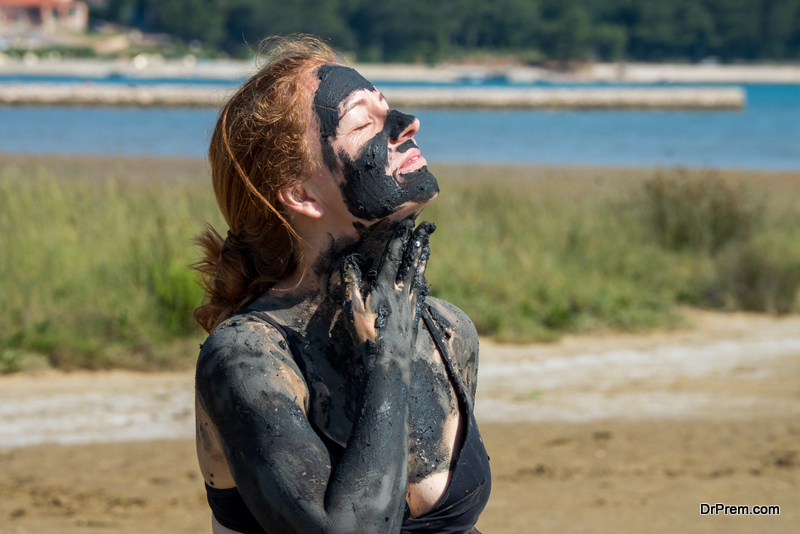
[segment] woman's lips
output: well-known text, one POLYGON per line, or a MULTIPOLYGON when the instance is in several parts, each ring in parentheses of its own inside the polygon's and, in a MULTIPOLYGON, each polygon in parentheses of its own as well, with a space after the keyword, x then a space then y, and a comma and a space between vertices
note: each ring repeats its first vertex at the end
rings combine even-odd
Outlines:
POLYGON ((400 168, 401 173, 406 172, 420 168, 428 163, 422 155, 417 147, 406 152, 406 157, 402 164, 400 168))

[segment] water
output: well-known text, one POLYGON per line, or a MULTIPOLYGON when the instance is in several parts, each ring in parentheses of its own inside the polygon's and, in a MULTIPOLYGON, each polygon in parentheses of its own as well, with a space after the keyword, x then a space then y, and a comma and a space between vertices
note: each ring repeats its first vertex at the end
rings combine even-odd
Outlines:
POLYGON ((140 109, 128 108, 34 107, 0 107, 0 151, 24 153, 172 156, 183 157, 201 157, 205 155, 216 118, 216 112, 210 109, 154 108, 140 109))
POLYGON ((500 112, 422 111, 418 113, 423 126, 419 136, 420 145, 431 160, 554 164, 558 165, 667 166, 791 170, 800 169, 800 86, 747 86, 748 107, 741 111, 512 111, 500 112))
MULTIPOLYGON (((785 86, 746 86, 748 105, 743 111, 683 112, 636 111, 497 111, 407 110, 420 117, 422 128, 417 138, 424 155, 434 163, 493 163, 620 166, 676 166, 800 171, 800 85, 785 86)), ((0 152, 35 153, 204 157, 217 112, 207 109, 151 109, 40 107, 0 107, 0 152)))

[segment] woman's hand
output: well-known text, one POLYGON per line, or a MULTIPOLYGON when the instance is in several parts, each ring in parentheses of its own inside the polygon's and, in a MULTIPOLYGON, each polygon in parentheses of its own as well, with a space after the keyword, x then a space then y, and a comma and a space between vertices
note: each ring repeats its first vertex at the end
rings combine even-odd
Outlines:
POLYGON ((436 229, 432 223, 423 222, 413 231, 413 221, 407 220, 402 222, 388 245, 375 280, 364 297, 362 293, 362 280, 360 270, 353 255, 343 259, 342 276, 345 298, 343 305, 345 313, 345 322, 356 344, 364 349, 369 364, 373 363, 378 356, 407 360, 415 350, 420 310, 428 289, 424 275, 430 253, 428 236, 436 229))

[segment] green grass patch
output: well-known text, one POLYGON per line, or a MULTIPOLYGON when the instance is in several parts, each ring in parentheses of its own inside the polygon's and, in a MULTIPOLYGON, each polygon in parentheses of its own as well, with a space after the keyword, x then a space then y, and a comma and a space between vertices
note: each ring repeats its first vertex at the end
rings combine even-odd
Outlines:
POLYGON ((186 366, 195 355, 166 353, 177 340, 202 337, 192 322, 191 311, 200 301, 201 294, 187 265, 197 260, 191 241, 205 219, 220 224, 203 164, 165 161, 161 170, 153 162, 84 160, 36 160, 5 157, 0 173, 0 370, 16 371, 29 354, 43 355, 51 366, 62 368, 107 368, 162 369, 186 366))
POLYGON ((669 173, 659 172, 653 177, 643 181, 637 204, 641 210, 642 222, 661 246, 677 251, 688 250, 699 252, 715 252, 730 242, 746 240, 757 223, 760 211, 746 189, 723 180, 718 173, 709 172, 702 176, 690 175, 685 170, 669 173))
MULTIPOLYGON (((437 224, 428 272, 432 295, 454 302, 471 316, 481 334, 512 342, 547 341, 569 334, 604 329, 631 331, 672 327, 681 322, 679 305, 688 304, 721 309, 795 313, 800 279, 800 221, 793 208, 800 196, 800 176, 774 174, 493 167, 434 166, 443 193, 422 215, 437 224)), ((66 368, 125 368, 149 370, 190 367, 204 334, 192 323, 191 312, 202 298, 189 265, 198 259, 191 241, 207 220, 224 233, 225 228, 215 204, 205 163, 198 161, 2 156, 0 160, 0 373, 47 367, 66 368)))

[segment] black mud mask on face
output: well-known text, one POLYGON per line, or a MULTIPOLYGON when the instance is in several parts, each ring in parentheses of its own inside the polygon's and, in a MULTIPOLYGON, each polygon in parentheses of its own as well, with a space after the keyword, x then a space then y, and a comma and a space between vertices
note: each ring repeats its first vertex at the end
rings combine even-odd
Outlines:
MULTIPOLYGON (((362 90, 376 91, 375 87, 354 70, 340 65, 327 64, 318 69, 319 87, 314 98, 314 106, 319 119, 323 160, 330 169, 335 171, 341 162, 345 180, 340 186, 349 212, 360 219, 373 220, 385 217, 393 213, 405 202, 424 202, 431 199, 439 191, 437 182, 426 166, 407 174, 387 174, 389 158, 389 140, 398 138, 414 121, 415 117, 393 110, 386 117, 384 128, 364 145, 355 161, 342 151, 336 156, 330 142, 335 137, 339 122, 339 105, 355 91, 362 90)), ((397 148, 398 152, 404 152, 417 146, 411 141, 407 141, 397 148)))

